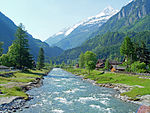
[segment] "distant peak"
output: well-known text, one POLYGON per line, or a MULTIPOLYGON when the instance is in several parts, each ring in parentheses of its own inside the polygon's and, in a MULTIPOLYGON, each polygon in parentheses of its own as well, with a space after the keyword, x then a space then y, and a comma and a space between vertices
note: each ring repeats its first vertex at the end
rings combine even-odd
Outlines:
POLYGON ((113 6, 107 6, 106 9, 105 7, 103 11, 108 11, 109 10, 110 11, 115 9, 111 7, 113 6))
POLYGON ((117 12, 119 12, 110 6, 108 6, 97 15, 95 16, 98 17, 99 17, 107 15, 111 15, 117 12))

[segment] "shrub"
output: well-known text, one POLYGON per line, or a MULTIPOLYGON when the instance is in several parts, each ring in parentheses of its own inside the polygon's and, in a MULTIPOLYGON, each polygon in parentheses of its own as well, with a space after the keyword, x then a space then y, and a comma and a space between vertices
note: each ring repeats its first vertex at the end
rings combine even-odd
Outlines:
POLYGON ((139 61, 135 62, 131 65, 131 71, 133 72, 142 73, 146 72, 146 65, 143 61, 142 63, 139 61))

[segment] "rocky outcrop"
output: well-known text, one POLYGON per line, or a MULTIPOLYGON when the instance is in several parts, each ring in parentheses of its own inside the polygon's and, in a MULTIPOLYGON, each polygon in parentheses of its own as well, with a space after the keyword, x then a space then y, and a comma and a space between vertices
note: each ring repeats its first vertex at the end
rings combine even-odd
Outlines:
POLYGON ((35 87, 40 87, 43 83, 43 78, 37 78, 32 82, 28 83, 27 85, 21 86, 21 87, 23 91, 27 91, 35 87))

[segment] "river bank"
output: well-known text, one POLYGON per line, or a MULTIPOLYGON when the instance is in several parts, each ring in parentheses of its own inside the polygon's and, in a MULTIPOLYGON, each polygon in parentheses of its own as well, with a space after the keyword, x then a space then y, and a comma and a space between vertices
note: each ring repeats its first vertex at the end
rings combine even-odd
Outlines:
POLYGON ((32 89, 28 91, 28 95, 32 95, 33 99, 30 100, 25 103, 25 107, 26 106, 30 108, 25 108, 23 107, 22 111, 17 110, 17 113, 57 113, 106 113, 131 113, 136 112, 139 106, 139 105, 134 104, 121 101, 120 99, 114 98, 114 95, 118 93, 114 90, 110 88, 100 87, 92 84, 86 80, 82 80, 82 78, 74 75, 65 71, 62 69, 58 68, 54 68, 49 74, 48 76, 44 77, 43 83, 42 87, 32 89))
POLYGON ((1 93, 0 98, 0 112, 15 112, 17 110, 21 110, 22 107, 26 108, 29 106, 24 106, 27 100, 28 101, 32 99, 32 97, 25 92, 31 89, 36 87, 40 87, 43 83, 43 76, 46 76, 50 70, 41 70, 43 71, 37 70, 31 70, 28 72, 20 72, 13 74, 14 75, 6 78, 2 77, 0 77, 1 81, 2 79, 0 86, 1 93), (11 88, 10 89, 10 90, 7 89, 11 88), (23 79, 25 80, 22 80, 23 79))
POLYGON ((118 93, 115 97, 120 99, 126 102, 131 102, 140 105, 150 106, 150 93, 149 89, 146 93, 147 88, 149 88, 148 84, 145 84, 144 81, 150 83, 150 82, 149 78, 145 77, 137 76, 128 75, 124 75, 118 76, 120 74, 113 73, 109 74, 111 73, 105 74, 98 71, 95 71, 89 75, 86 72, 86 70, 76 69, 68 69, 65 71, 71 72, 71 73, 81 77, 85 80, 85 79, 90 82, 97 86, 111 88, 115 89, 118 93), (140 90, 144 91, 146 91, 142 93, 140 92, 136 92, 140 90), (133 81, 130 81, 131 78, 133 81), (134 82, 135 77, 136 79, 134 82), (129 76, 130 79, 129 79, 128 79, 129 76), (140 84, 138 83, 141 82, 140 84), (137 83, 136 82, 137 79, 137 83), (122 77, 123 76, 125 77, 122 77))

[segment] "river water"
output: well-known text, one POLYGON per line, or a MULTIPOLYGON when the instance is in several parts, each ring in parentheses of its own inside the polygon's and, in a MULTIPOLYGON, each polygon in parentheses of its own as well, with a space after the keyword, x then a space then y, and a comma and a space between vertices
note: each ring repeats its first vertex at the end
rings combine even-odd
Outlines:
POLYGON ((138 105, 127 103, 113 97, 117 92, 113 89, 96 86, 89 82, 85 80, 82 80, 81 77, 76 76, 63 70, 58 68, 54 68, 48 75, 48 76, 44 77, 43 85, 39 88, 35 88, 27 92, 29 94, 35 97, 31 100, 27 102, 25 106, 29 106, 29 108, 24 108, 23 111, 17 111, 20 113, 134 113, 138 110, 138 105))

